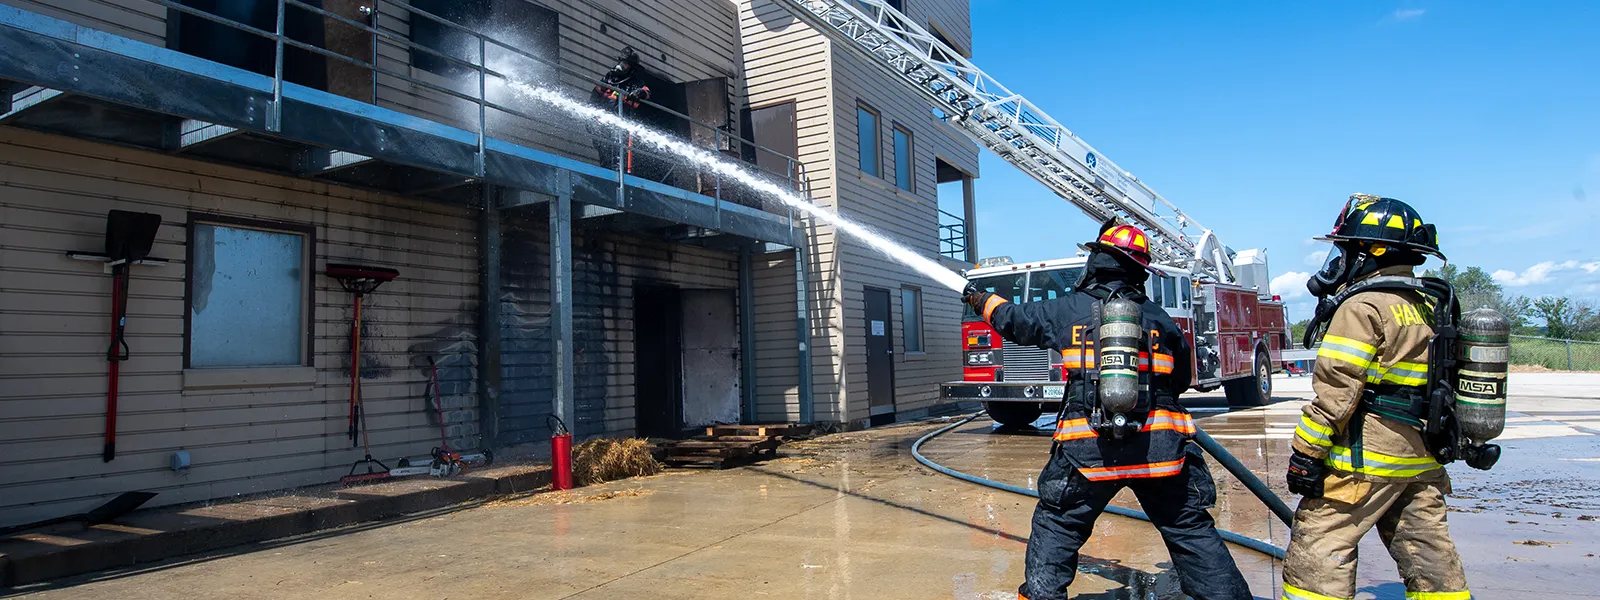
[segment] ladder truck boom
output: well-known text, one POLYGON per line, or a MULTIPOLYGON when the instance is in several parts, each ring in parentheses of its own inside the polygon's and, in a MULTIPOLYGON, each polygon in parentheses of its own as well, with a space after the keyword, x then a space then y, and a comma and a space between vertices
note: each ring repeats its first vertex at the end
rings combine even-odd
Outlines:
POLYGON ((882 0, 776 0, 788 10, 839 45, 852 48, 932 102, 946 115, 946 120, 965 135, 1040 182, 1099 222, 1116 216, 1145 230, 1152 240, 1151 252, 1159 262, 1181 266, 1225 284, 1236 281, 1230 260, 1216 236, 1148 186, 1104 156, 1022 96, 1013 92, 882 0), (1200 233, 1190 237, 1191 229, 1200 233))

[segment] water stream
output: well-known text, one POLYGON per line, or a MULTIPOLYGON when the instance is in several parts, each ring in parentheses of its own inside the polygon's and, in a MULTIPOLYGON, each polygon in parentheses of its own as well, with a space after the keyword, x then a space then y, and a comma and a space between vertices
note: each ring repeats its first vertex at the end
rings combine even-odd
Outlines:
POLYGON ((892 241, 883 235, 827 209, 811 203, 793 192, 758 177, 737 164, 725 161, 713 153, 621 117, 611 112, 588 105, 546 88, 515 81, 508 81, 506 86, 527 98, 541 102, 583 119, 590 119, 631 133, 636 141, 675 155, 778 199, 786 204, 815 218, 833 225, 839 230, 865 243, 887 257, 908 267, 944 286, 957 291, 964 289, 966 281, 962 276, 942 266, 937 262, 892 241))

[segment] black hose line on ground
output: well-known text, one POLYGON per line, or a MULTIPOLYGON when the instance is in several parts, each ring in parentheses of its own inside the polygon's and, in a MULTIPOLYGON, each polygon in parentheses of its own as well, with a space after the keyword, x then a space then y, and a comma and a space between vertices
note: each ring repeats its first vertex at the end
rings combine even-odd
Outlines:
MULTIPOLYGON (((1287 523, 1292 523, 1292 514, 1284 503, 1256 477, 1212 438, 1203 432, 1197 432, 1196 439, 1200 446, 1214 457, 1228 470, 1242 481, 1246 487, 1287 523)), ((954 470, 934 462, 921 454, 920 449, 924 443, 985 415, 987 411, 981 411, 957 422, 929 433, 918 439, 912 446, 912 455, 921 464, 933 470, 965 481, 1038 499, 1038 492, 1034 490, 987 479, 954 470)), ((1226 530, 1218 530, 1224 540, 1273 557, 1280 560, 1285 559, 1285 550, 1263 541, 1226 530)), ((1108 504, 1104 512, 1150 522, 1149 516, 1142 512, 1108 504)))
POLYGON ((1207 433, 1197 427, 1194 441, 1259 499, 1281 520, 1292 527, 1294 516, 1293 510, 1251 471, 1207 433))

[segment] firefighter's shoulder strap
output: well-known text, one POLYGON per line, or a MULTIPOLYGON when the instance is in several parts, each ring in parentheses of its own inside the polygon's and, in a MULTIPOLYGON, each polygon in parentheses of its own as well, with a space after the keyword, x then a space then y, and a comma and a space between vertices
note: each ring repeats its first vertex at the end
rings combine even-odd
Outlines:
POLYGON ((1365 413, 1370 412, 1383 418, 1415 427, 1422 431, 1431 454, 1439 455, 1433 448, 1441 442, 1433 438, 1447 432, 1433 431, 1445 426, 1440 416, 1453 410, 1447 393, 1453 389, 1454 370, 1446 367, 1456 336, 1455 324, 1459 317, 1460 308, 1451 284, 1443 279, 1427 277, 1379 276, 1352 283, 1338 293, 1320 301, 1312 321, 1308 324, 1305 342, 1308 347, 1324 333, 1328 321, 1343 302, 1358 294, 1371 291, 1408 291, 1421 293, 1435 300, 1433 320, 1434 337, 1430 342, 1427 383, 1423 386, 1369 385, 1363 391, 1360 403, 1350 425, 1351 458, 1353 467, 1361 469, 1363 461, 1363 424, 1365 413))
POLYGON ((1326 330, 1327 325, 1341 304, 1357 294, 1373 291, 1410 291, 1422 293, 1438 300, 1434 313, 1436 330, 1443 326, 1453 325, 1459 316, 1459 307, 1451 284, 1445 280, 1431 277, 1377 276, 1351 283, 1337 293, 1321 299, 1306 329, 1303 341, 1305 347, 1309 348, 1319 341, 1326 330))

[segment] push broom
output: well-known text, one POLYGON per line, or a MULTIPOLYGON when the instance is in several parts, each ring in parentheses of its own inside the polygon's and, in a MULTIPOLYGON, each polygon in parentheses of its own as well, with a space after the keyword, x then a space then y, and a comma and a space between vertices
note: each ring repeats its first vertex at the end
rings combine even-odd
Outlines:
POLYGON ((364 451, 364 458, 353 464, 350 473, 341 479, 341 483, 349 484, 390 478, 390 469, 381 462, 373 458, 370 451, 370 434, 365 424, 365 415, 360 393, 360 345, 363 298, 384 283, 396 279, 399 274, 398 270, 381 267, 330 263, 326 267, 325 274, 339 282, 342 287, 353 295, 353 314, 350 339, 351 353, 349 410, 347 435, 355 448, 359 436, 359 445, 364 451), (356 474, 357 469, 366 465, 366 473, 356 474))

